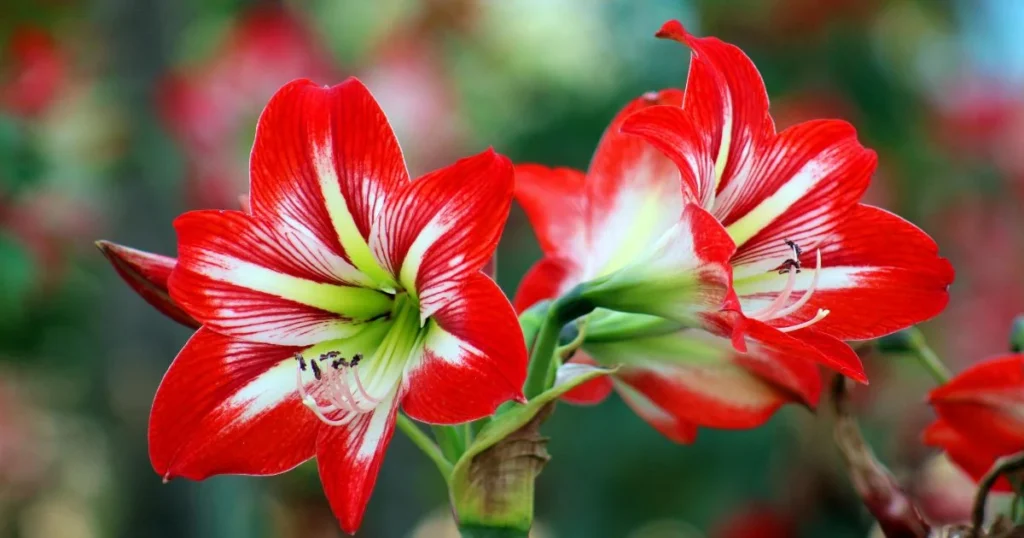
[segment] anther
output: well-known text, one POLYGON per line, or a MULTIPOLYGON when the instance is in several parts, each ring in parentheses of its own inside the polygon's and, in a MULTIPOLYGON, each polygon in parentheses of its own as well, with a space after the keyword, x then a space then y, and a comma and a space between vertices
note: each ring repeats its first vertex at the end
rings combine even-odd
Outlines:
POLYGON ((802 255, 802 250, 800 246, 795 242, 788 239, 785 239, 784 241, 786 245, 790 247, 794 251, 795 257, 799 258, 800 255, 802 255))
POLYGON ((298 361, 299 365, 301 371, 306 371, 307 367, 304 357, 300 354, 296 354, 294 358, 298 361))
POLYGON ((357 353, 352 357, 351 362, 351 366, 353 367, 358 366, 359 362, 361 361, 363 357, 361 353, 357 353))
POLYGON ((310 363, 315 379, 319 381, 322 377, 322 373, 316 361, 317 360, 310 360, 310 363))

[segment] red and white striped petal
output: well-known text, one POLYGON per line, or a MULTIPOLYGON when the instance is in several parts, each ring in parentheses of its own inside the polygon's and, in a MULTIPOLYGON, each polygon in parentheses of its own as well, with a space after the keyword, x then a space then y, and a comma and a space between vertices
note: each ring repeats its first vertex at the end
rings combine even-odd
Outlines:
POLYGON ((675 106, 657 106, 640 110, 628 117, 622 124, 623 133, 633 134, 643 139, 674 162, 681 173, 684 203, 696 203, 707 209, 712 209, 714 201, 715 156, 707 138, 709 131, 695 125, 689 111, 675 106))
POLYGON ((466 280, 474 276, 493 254, 509 212, 514 186, 513 168, 509 160, 490 149, 476 156, 459 160, 453 165, 426 175, 410 183, 390 197, 372 231, 371 246, 378 261, 394 275, 404 288, 419 300, 422 319, 426 318, 458 298, 459 289, 466 280))
POLYGON ((623 122, 631 114, 647 107, 659 105, 680 105, 682 96, 678 90, 666 90, 656 94, 648 94, 632 101, 611 122, 598 146, 587 174, 586 193, 589 229, 588 234, 589 254, 584 265, 586 276, 592 278, 608 274, 630 263, 677 222, 684 203, 684 194, 690 187, 684 187, 678 168, 662 154, 639 137, 620 132, 623 122))
POLYGON ((112 265, 120 277, 144 300, 163 314, 181 324, 191 328, 197 328, 201 325, 171 300, 168 292, 167 281, 177 261, 176 259, 131 248, 106 241, 97 241, 96 245, 112 265))
MULTIPOLYGON (((814 330, 845 340, 876 338, 927 320, 941 311, 948 302, 948 287, 954 278, 954 271, 948 261, 938 255, 938 247, 928 235, 910 223, 893 214, 871 206, 856 205, 833 224, 788 237, 803 247, 801 259, 802 271, 795 275, 795 285, 786 306, 802 305, 786 315, 770 321, 775 326, 790 326, 812 319, 820 309, 827 309, 830 314, 812 326, 814 330), (816 272, 816 248, 821 250, 821 270, 816 272), (813 285, 814 291, 805 302, 802 298, 813 285)), ((780 274, 776 269, 792 252, 780 236, 775 242, 755 251, 741 249, 734 259, 734 285, 745 313, 760 311, 774 301, 785 288, 789 274, 780 274)))
POLYGON ((517 289, 513 302, 516 312, 521 313, 538 302, 560 296, 578 283, 580 279, 580 270, 576 263, 568 259, 545 257, 536 263, 524 276, 517 289))
POLYGON ((626 266, 604 278, 596 280, 586 286, 583 295, 599 307, 624 312, 657 315, 685 323, 694 321, 697 313, 721 308, 725 306, 733 307, 732 277, 729 262, 735 247, 725 230, 713 216, 695 204, 688 204, 677 223, 641 255, 626 266))
POLYGON ((372 289, 351 285, 347 279, 353 269, 342 257, 320 249, 310 236, 274 228, 256 217, 233 211, 195 211, 184 214, 175 221, 179 244, 179 260, 169 280, 170 296, 186 311, 209 328, 226 335, 253 341, 286 345, 311 345, 322 341, 348 337, 362 329, 362 322, 390 312, 392 302, 390 296, 372 289))
POLYGON ((689 444, 696 440, 698 429, 697 425, 679 417, 662 408, 639 391, 622 382, 614 381, 614 387, 622 399, 636 414, 671 441, 682 444, 689 444))
POLYGON ((525 402, 522 392, 527 370, 527 352, 515 312, 497 285, 484 275, 479 273, 468 280, 453 300, 437 311, 429 322, 420 355, 412 358, 406 376, 408 389, 402 402, 403 410, 413 418, 430 424, 459 424, 491 415, 500 404, 510 400, 525 402))
POLYGON ((386 449, 392 438, 398 407, 398 387, 385 397, 374 411, 359 416, 344 426, 321 428, 316 443, 316 454, 320 478, 331 508, 343 531, 352 535, 358 530, 378 475, 386 449))
POLYGON ((409 178, 398 142, 382 110, 362 83, 353 77, 335 87, 323 87, 304 79, 287 84, 273 96, 260 118, 250 162, 251 189, 250 202, 252 213, 277 229, 289 229, 313 238, 334 255, 343 256, 381 286, 387 286, 391 280, 379 267, 369 251, 368 240, 372 224, 389 194, 408 182, 409 178))
POLYGON ((567 168, 554 168, 533 164, 522 164, 514 166, 515 180, 514 196, 516 200, 524 210, 545 255, 581 259, 586 255, 589 243, 588 235, 588 202, 586 196, 586 176, 581 172, 567 168))
POLYGON ((202 327, 189 341, 171 365, 156 394, 149 422, 149 449, 151 462, 156 472, 167 479, 181 477, 198 480, 217 474, 271 475, 291 469, 314 455, 319 422, 302 404, 297 394, 295 354, 303 348, 276 346, 235 340, 202 327))
POLYGON ((776 246, 781 238, 820 228, 841 217, 860 200, 867 188, 877 163, 877 154, 859 144, 854 126, 839 120, 816 120, 792 126, 758 148, 754 166, 748 174, 727 184, 717 198, 714 212, 727 228, 739 247, 738 256, 743 256, 747 250, 756 251, 763 245, 776 246))
POLYGON ((821 355, 813 347, 754 321, 744 334, 746 352, 737 351, 734 346, 732 328, 723 323, 709 323, 708 330, 684 329, 664 335, 613 342, 587 344, 586 349, 601 365, 621 365, 620 371, 614 375, 666 412, 684 421, 715 428, 751 428, 765 423, 783 403, 797 402, 814 408, 820 395, 821 381, 816 362, 821 355))
POLYGON ((675 40, 685 44, 692 49, 690 68, 687 78, 684 107, 695 125, 700 126, 706 147, 711 151, 715 162, 715 171, 712 184, 716 192, 723 192, 735 182, 742 182, 753 166, 756 148, 761 145, 763 139, 774 134, 774 125, 768 113, 768 97, 761 77, 753 63, 739 48, 713 37, 698 38, 688 33, 678 21, 668 21, 663 26, 656 36, 675 40))

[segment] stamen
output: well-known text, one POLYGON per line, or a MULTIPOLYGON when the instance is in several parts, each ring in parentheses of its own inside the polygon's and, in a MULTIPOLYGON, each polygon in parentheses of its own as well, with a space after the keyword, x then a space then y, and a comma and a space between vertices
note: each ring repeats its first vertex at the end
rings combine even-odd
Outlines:
POLYGON ((297 390, 300 396, 302 403, 314 413, 317 418, 326 424, 333 426, 342 426, 346 425, 352 421, 357 414, 349 412, 345 417, 339 420, 334 420, 325 416, 323 412, 332 412, 340 409, 332 406, 321 407, 312 396, 308 394, 303 383, 301 373, 303 369, 301 367, 296 370, 297 390))
POLYGON ((819 248, 816 252, 816 266, 812 280, 809 287, 796 303, 777 312, 775 317, 784 317, 795 312, 805 305, 810 299, 817 287, 821 268, 821 253, 819 248))
POLYGON ((778 328, 779 331, 786 333, 809 327, 817 323, 829 315, 830 311, 826 309, 819 309, 815 317, 807 321, 791 326, 778 328))
POLYGON ((787 283, 784 288, 768 306, 761 310, 752 313, 748 315, 749 318, 764 321, 773 318, 773 314, 784 306, 791 294, 796 282, 796 272, 791 269, 788 273, 787 283))
MULTIPOLYGON (((353 365, 352 371, 356 386, 361 396, 362 396, 375 407, 382 401, 371 396, 365 388, 361 380, 357 369, 353 365)), ((352 359, 355 364, 356 359, 359 355, 358 355, 352 359)))

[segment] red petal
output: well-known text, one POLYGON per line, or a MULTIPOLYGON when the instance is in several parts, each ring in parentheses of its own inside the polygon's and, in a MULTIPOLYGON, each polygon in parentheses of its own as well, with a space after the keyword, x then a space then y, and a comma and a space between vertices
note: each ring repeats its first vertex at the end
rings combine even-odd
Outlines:
MULTIPOLYGON (((821 248, 822 268, 817 289, 805 305, 786 317, 771 322, 778 326, 792 325, 812 318, 819 309, 828 309, 831 313, 813 326, 814 330, 845 340, 876 338, 927 320, 941 311, 949 301, 947 289, 955 274, 948 261, 938 256, 938 250, 933 240, 915 226, 895 215, 871 206, 857 205, 836 222, 816 229, 808 226, 805 231, 788 237, 803 247, 802 263, 804 270, 798 275, 791 302, 796 302, 808 288, 814 276, 815 248, 821 248)), ((784 287, 787 275, 777 273, 776 268, 787 255, 789 248, 781 236, 755 250, 744 247, 734 260, 734 284, 745 311, 750 312, 770 303, 784 287)))
POLYGON ((808 345, 780 333, 773 334, 767 326, 763 332, 755 322, 746 336, 748 352, 742 353, 733 348, 731 330, 721 331, 717 337, 697 329, 684 330, 678 333, 649 339, 628 341, 618 344, 587 347, 602 364, 612 365, 619 359, 623 365, 616 377, 643 395, 665 412, 687 422, 710 427, 736 429, 751 428, 764 424, 784 403, 797 402, 813 407, 817 403, 821 388, 821 380, 814 359, 818 354, 808 345))
POLYGON ((112 265, 121 278, 148 303, 166 316, 187 327, 197 328, 201 325, 171 300, 167 287, 167 281, 177 261, 173 258, 134 249, 106 241, 99 241, 95 244, 112 265))
POLYGON ((371 413, 362 415, 344 427, 322 427, 316 443, 316 452, 321 481, 331 508, 345 533, 353 534, 358 530, 380 469, 384 454, 393 434, 397 408, 397 399, 393 393, 371 413))
POLYGON ((1008 407, 1024 401, 1024 354, 1011 354, 1003 356, 990 358, 971 366, 940 387, 933 390, 930 395, 930 402, 947 402, 1002 403, 1008 407))
POLYGON ((250 201, 253 214, 277 228, 288 227, 316 238, 317 242, 330 248, 334 254, 344 255, 365 271, 372 272, 367 243, 373 220, 390 193, 408 182, 409 178, 398 143, 384 114, 365 86, 354 77, 336 86, 323 88, 307 80, 297 80, 285 86, 275 94, 260 117, 250 163, 251 188, 250 201))
POLYGON ((581 258, 587 252, 588 244, 587 234, 588 204, 586 197, 586 178, 583 173, 569 168, 550 168, 540 165, 524 164, 515 166, 515 197, 526 213, 543 252, 549 256, 566 256, 572 258, 581 258))
POLYGON ((408 391, 402 403, 404 411, 414 419, 433 424, 458 424, 491 415, 498 405, 513 399, 524 402, 521 390, 526 378, 527 356, 525 344, 514 310, 495 283, 482 274, 477 274, 460 289, 456 297, 434 315, 425 338, 422 357, 407 375, 408 391))
MULTIPOLYGON (((583 383, 563 394, 561 398, 563 400, 576 405, 595 405, 605 400, 609 395, 613 389, 613 382, 610 376, 604 375, 583 383)), ((579 364, 598 365, 595 361, 582 350, 578 350, 567 364, 579 364)))
POLYGON ((688 33, 678 21, 668 21, 656 36, 676 40, 689 46, 692 50, 690 68, 687 78, 684 107, 695 125, 702 127, 702 134, 718 169, 717 191, 722 192, 735 180, 741 180, 752 164, 753 148, 759 147, 763 138, 774 134, 774 125, 768 113, 768 97, 761 77, 753 63, 739 48, 712 37, 698 38, 688 33))
POLYGON ((671 441, 682 444, 688 444, 695 441, 698 431, 697 425, 686 421, 666 411, 634 389, 622 383, 616 383, 615 386, 623 400, 636 414, 671 441))
POLYGON ((682 174, 685 201, 698 203, 703 207, 711 207, 713 203, 715 170, 715 155, 705 136, 706 132, 695 125, 689 112, 681 108, 673 106, 657 106, 641 110, 633 114, 622 123, 622 132, 637 135, 672 160, 682 174))
POLYGON ((513 303, 517 312, 521 313, 540 301, 557 297, 577 283, 579 270, 574 263, 566 259, 546 257, 536 263, 524 276, 517 290, 513 303))
POLYGON ((678 171, 671 161, 640 138, 620 131, 623 124, 633 114, 646 108, 662 105, 676 107, 682 106, 683 93, 673 88, 656 93, 652 92, 631 101, 613 119, 602 136, 587 173, 586 192, 592 223, 602 221, 616 210, 622 196, 628 192, 657 192, 680 193, 682 188, 678 171))
MULTIPOLYGON (((840 120, 816 120, 792 126, 755 149, 756 154, 752 168, 729 183, 721 190, 716 201, 714 213, 728 229, 738 245, 737 260, 741 260, 765 247, 776 248, 786 239, 820 231, 831 223, 840 221, 848 210, 855 206, 866 190, 877 162, 876 153, 861 146, 851 125, 840 120)), ((801 245, 809 249, 814 245, 801 245)))
POLYGON ((171 297, 189 313, 212 329, 227 335, 250 340, 291 345, 310 345, 327 340, 349 336, 359 329, 358 323, 390 311, 391 301, 385 294, 347 284, 363 276, 342 258, 332 254, 310 236, 272 228, 259 219, 237 211, 194 211, 181 216, 174 222, 179 238, 179 261, 169 280, 171 297))
POLYGON ((286 471, 313 456, 319 421, 302 405, 296 390, 294 356, 301 348, 255 344, 231 339, 202 327, 189 341, 171 365, 156 394, 149 423, 149 451, 152 464, 157 473, 167 478, 180 476, 199 480, 218 473, 268 475, 286 471))
POLYGON ((423 317, 427 317, 457 297, 459 286, 478 272, 494 252, 510 209, 514 183, 513 169, 509 160, 490 149, 476 156, 460 160, 453 165, 426 175, 408 184, 388 200, 384 206, 382 218, 375 226, 371 241, 374 254, 383 266, 391 271, 408 291, 417 291, 423 317))
MULTIPOLYGON (((982 442, 974 441, 959 432, 940 418, 928 427, 923 433, 923 442, 927 445, 942 448, 954 463, 962 469, 976 481, 980 481, 994 465, 999 458, 1005 455, 994 451, 982 442)), ((1012 491, 1011 483, 1003 476, 996 483, 992 491, 1001 492, 1008 492, 1012 491)))
POLYGON ((1024 407, 1024 355, 1007 355, 976 364, 930 394, 930 401, 943 421, 968 438, 1002 454, 1008 454, 1024 449, 1024 415, 1020 412, 1024 407))

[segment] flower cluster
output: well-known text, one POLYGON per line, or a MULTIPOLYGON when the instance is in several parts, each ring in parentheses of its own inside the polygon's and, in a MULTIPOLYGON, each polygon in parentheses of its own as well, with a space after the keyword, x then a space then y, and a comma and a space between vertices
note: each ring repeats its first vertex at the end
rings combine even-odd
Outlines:
POLYGON ((471 436, 447 454, 454 503, 467 468, 460 456, 472 458, 528 422, 559 394, 575 402, 599 402, 614 388, 636 412, 673 441, 690 442, 700 427, 748 428, 760 425, 786 402, 815 407, 822 388, 819 364, 866 383, 862 362, 845 341, 877 338, 928 319, 944 308, 953 272, 927 234, 893 214, 861 203, 877 158, 859 143, 853 126, 838 120, 810 121, 776 132, 763 82, 752 62, 738 48, 715 39, 694 37, 673 20, 657 35, 689 45, 692 55, 686 87, 645 94, 627 105, 608 127, 587 172, 512 162, 491 150, 412 180, 392 128, 369 91, 355 78, 329 88, 299 79, 276 92, 258 121, 249 172, 249 202, 246 211, 194 211, 177 218, 178 259, 164 257, 101 241, 100 247, 129 284, 160 311, 198 330, 174 361, 157 392, 150 421, 150 454, 153 466, 164 479, 231 473, 265 475, 283 472, 315 456, 328 500, 346 532, 357 529, 387 445, 400 414, 437 426, 484 420, 472 447, 471 436), (515 293, 515 309, 482 269, 493 255, 514 197, 525 209, 545 253, 515 293), (566 323, 578 332, 573 343, 553 348, 566 323))

